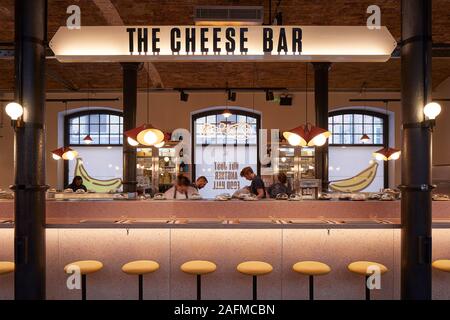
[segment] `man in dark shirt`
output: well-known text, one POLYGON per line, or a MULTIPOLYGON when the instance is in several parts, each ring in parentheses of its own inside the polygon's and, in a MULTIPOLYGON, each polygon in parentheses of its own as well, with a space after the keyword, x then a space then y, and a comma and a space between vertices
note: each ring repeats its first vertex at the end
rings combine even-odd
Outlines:
POLYGON ((240 177, 244 177, 248 180, 251 181, 250 189, 251 193, 256 195, 258 199, 261 199, 266 198, 266 192, 264 183, 262 179, 254 173, 252 168, 250 167, 246 167, 241 170, 240 177))

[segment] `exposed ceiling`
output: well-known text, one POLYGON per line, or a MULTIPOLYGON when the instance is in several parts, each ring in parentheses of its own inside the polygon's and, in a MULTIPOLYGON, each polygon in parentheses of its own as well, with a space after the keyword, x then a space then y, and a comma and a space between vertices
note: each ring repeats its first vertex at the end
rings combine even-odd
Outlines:
MULTIPOLYGON (((230 0, 202 1, 188 0, 49 0, 48 25, 48 36, 50 40, 60 25, 64 25, 67 18, 66 10, 69 5, 76 4, 80 6, 82 25, 138 24, 157 25, 193 25, 193 6, 198 5, 262 5, 265 9, 266 22, 269 22, 269 0, 250 0, 246 1, 230 0)), ((154 63, 149 66, 152 87, 162 86, 166 88, 187 87, 225 87, 227 82, 230 87, 282 87, 302 89, 305 85, 305 63, 296 63, 154 63)), ((281 0, 272 0, 272 18, 276 6, 280 1, 279 9, 283 14, 283 25, 364 25, 367 17, 366 10, 369 5, 376 4, 380 6, 382 14, 382 24, 386 25, 395 38, 399 40, 401 31, 400 0, 281 0)), ((55 60, 48 60, 47 90, 85 90, 89 87, 100 90, 117 89, 122 88, 122 74, 120 65, 116 63, 93 63, 62 64, 55 60)), ((337 63, 333 65, 330 74, 330 90, 358 90, 363 86, 368 90, 383 90, 396 91, 400 90, 400 59, 392 59, 385 63, 337 63)), ((450 45, 450 0, 433 0, 433 43, 450 45)), ((0 5, 0 43, 14 42, 14 0, 1 0, 0 5)), ((14 60, 0 59, 0 91, 13 90, 14 82, 14 60)), ((450 58, 433 58, 433 87, 435 87, 450 76, 450 58)), ((145 69, 140 72, 139 87, 146 87, 145 69)))

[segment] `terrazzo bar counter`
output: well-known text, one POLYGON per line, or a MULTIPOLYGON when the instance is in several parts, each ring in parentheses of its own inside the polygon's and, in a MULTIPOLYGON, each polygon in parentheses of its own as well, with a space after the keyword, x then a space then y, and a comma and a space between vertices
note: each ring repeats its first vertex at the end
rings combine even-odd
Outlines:
MULTIPOLYGON (((63 271, 64 266, 72 261, 94 259, 104 263, 103 270, 88 277, 88 299, 137 299, 137 279, 121 272, 121 265, 133 260, 150 259, 160 262, 160 270, 144 277, 144 299, 195 299, 196 279, 180 271, 179 267, 184 262, 197 259, 210 260, 218 265, 217 271, 204 277, 202 294, 204 299, 252 299, 251 278, 236 272, 236 264, 248 260, 263 260, 275 267, 272 273, 261 278, 258 285, 259 299, 308 299, 308 279, 293 272, 292 265, 300 260, 317 260, 327 263, 332 269, 331 273, 315 280, 317 299, 364 299, 363 279, 347 271, 347 265, 354 260, 368 260, 382 263, 390 269, 382 278, 382 288, 372 293, 373 299, 400 299, 400 202, 375 202, 313 201, 293 202, 268 200, 255 202, 231 201, 227 202, 197 201, 47 201, 47 299, 80 299, 79 290, 69 290, 66 285, 67 276, 63 271), (160 217, 192 221, 197 220, 205 223, 176 223, 159 225, 129 222, 133 219, 162 219, 160 217), (273 221, 303 219, 308 222, 294 227, 273 221), (237 220, 247 221, 266 219, 268 223, 233 223, 237 220), (122 223, 98 223, 103 220, 119 219, 122 223), (90 219, 92 223, 82 223, 81 219, 90 219), (336 223, 316 223, 331 220, 336 223), (214 221, 218 223, 208 224, 204 221, 214 221), (346 224, 342 221, 357 222, 346 224)), ((433 259, 450 258, 450 225, 446 222, 449 217, 450 202, 434 202, 433 259)), ((0 229, 0 260, 13 260, 14 229, 11 224, 0 229)), ((450 274, 433 271, 433 299, 450 299, 450 274)), ((1 278, 0 299, 13 299, 13 275, 6 275, 1 278)), ((0 219, 12 219, 13 201, 0 201, 0 219)))
MULTIPOLYGON (((390 219, 400 218, 400 201, 283 201, 271 200, 249 201, 234 200, 228 201, 198 200, 146 200, 124 201, 103 200, 93 201, 77 200, 61 201, 53 200, 47 202, 47 219, 89 219, 110 218, 114 219, 135 218, 158 218, 165 217, 188 218, 265 218, 269 217, 282 218, 326 218, 333 219, 352 218, 356 219, 367 218, 390 219)), ((433 205, 433 218, 440 219, 450 218, 450 201, 435 201, 433 205)), ((1 200, 0 205, 0 218, 9 219, 13 217, 14 204, 12 200, 1 200)))

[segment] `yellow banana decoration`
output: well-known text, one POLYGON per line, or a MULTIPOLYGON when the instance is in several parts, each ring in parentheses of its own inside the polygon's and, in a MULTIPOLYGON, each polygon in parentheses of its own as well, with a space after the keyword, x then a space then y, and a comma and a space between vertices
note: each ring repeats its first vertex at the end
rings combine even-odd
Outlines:
POLYGON ((346 179, 338 180, 330 183, 330 188, 336 191, 343 192, 356 192, 361 191, 367 188, 373 181, 376 175, 377 169, 379 164, 375 162, 373 164, 353 177, 346 179))
POLYGON ((89 175, 83 165, 81 158, 77 158, 77 161, 75 169, 75 176, 81 176, 84 184, 88 190, 102 193, 103 192, 108 192, 112 190, 116 190, 118 188, 122 185, 122 180, 119 178, 104 180, 95 179, 89 175))

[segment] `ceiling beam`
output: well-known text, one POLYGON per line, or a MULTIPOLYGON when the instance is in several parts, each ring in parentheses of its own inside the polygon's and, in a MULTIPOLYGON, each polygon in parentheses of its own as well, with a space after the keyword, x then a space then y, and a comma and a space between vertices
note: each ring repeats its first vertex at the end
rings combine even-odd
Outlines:
POLYGON ((67 90, 72 91, 79 91, 79 86, 72 81, 68 79, 67 79, 63 76, 57 71, 52 69, 48 66, 46 72, 47 76, 49 77, 55 81, 61 83, 67 90))
MULTIPOLYGON (((435 58, 450 58, 450 44, 442 43, 433 43, 432 48, 432 57, 435 58)), ((391 55, 391 58, 398 59, 400 58, 401 44, 398 44, 391 55)))
MULTIPOLYGON (((124 23, 117 9, 114 5, 110 0, 93 0, 94 4, 98 7, 108 24, 114 26, 123 26, 124 23)), ((149 75, 152 83, 154 87, 161 88, 163 87, 163 83, 159 73, 153 63, 145 63, 144 67, 149 75)))

